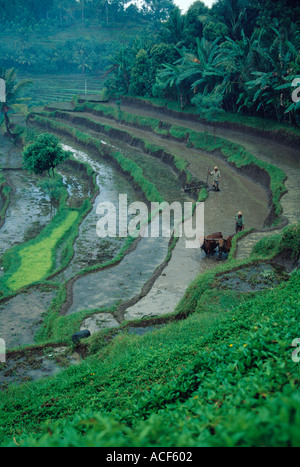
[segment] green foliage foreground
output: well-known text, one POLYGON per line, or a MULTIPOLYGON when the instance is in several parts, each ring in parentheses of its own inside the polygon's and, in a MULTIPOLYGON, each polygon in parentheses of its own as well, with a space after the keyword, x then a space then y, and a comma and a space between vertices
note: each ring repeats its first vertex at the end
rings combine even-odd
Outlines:
POLYGON ((202 275, 202 280, 191 285, 188 291, 197 305, 196 312, 181 321, 174 322, 155 332, 140 337, 122 333, 104 349, 96 351, 95 335, 90 340, 94 353, 77 366, 73 366, 52 378, 9 389, 1 395, 0 409, 1 417, 0 438, 3 446, 19 445, 24 446, 107 446, 111 447, 140 446, 188 447, 197 446, 300 446, 300 408, 299 363, 293 357, 292 341, 300 336, 299 304, 300 276, 299 271, 295 271, 288 280, 277 287, 263 292, 243 294, 233 290, 214 289, 212 272, 202 275))
POLYGON ((45 133, 39 135, 34 142, 29 145, 24 149, 23 158, 23 164, 28 171, 37 174, 41 174, 47 171, 50 176, 52 170, 52 177, 54 173, 54 168, 71 155, 70 151, 64 151, 58 138, 52 134, 45 133))

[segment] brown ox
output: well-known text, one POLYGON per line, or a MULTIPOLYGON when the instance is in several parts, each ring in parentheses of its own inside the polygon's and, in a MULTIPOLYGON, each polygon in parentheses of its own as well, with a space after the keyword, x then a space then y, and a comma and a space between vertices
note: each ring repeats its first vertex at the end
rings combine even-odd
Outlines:
POLYGON ((230 252, 232 241, 232 239, 234 235, 230 235, 232 236, 224 237, 219 240, 218 244, 219 258, 221 258, 223 252, 225 254, 230 252))
POLYGON ((214 233, 204 237, 204 239, 201 249, 203 249, 206 255, 209 256, 213 253, 218 246, 219 242, 219 240, 223 238, 222 234, 221 232, 217 232, 215 233, 214 233))

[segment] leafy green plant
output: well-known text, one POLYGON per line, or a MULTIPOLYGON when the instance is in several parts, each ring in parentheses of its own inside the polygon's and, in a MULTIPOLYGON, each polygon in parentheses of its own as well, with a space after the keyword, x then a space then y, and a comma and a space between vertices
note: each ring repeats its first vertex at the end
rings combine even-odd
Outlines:
POLYGON ((24 165, 27 170, 36 174, 41 174, 47 171, 49 175, 54 173, 54 168, 61 163, 67 158, 71 156, 70 151, 64 151, 58 138, 52 134, 45 133, 39 135, 36 140, 25 148, 23 154, 23 161, 24 165))

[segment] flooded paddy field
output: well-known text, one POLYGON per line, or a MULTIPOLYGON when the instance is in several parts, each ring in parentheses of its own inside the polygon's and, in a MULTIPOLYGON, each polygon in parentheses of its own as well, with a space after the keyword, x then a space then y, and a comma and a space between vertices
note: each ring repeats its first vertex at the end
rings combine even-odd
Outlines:
POLYGON ((10 170, 3 173, 11 189, 10 196, 10 202, 5 215, 5 220, 0 230, 0 255, 13 246, 21 243, 35 237, 47 224, 50 220, 50 205, 49 200, 43 192, 37 185, 38 178, 34 176, 29 175, 22 170, 10 170))
MULTIPOLYGON (((83 311, 88 312, 80 325, 80 329, 89 329, 92 335, 104 329, 118 329, 123 323, 148 318, 158 319, 173 312, 189 285, 199 274, 214 268, 217 264, 214 258, 207 258, 201 249, 185 249, 185 238, 179 239, 167 259, 169 248, 169 238, 141 238, 120 262, 103 269, 97 270, 98 266, 115 258, 124 246, 126 239, 116 237, 99 238, 95 229, 100 216, 96 213, 97 205, 103 201, 109 201, 118 206, 119 193, 127 193, 128 203, 144 200, 141 193, 128 178, 108 162, 87 151, 80 149, 75 142, 65 139, 64 148, 71 151, 75 160, 89 165, 96 175, 98 190, 94 197, 92 208, 82 221, 74 245, 74 254, 67 267, 52 279, 57 285, 43 291, 33 287, 7 300, 0 302, 0 335, 4 335, 9 348, 32 345, 52 301, 57 296, 58 284, 66 284, 67 298, 60 312, 67 318, 83 311), (90 266, 97 269, 82 275, 78 274, 90 266), (113 306, 117 311, 110 313, 104 309, 113 306)), ((221 192, 210 191, 204 206, 205 220, 205 234, 220 231, 226 236, 234 232, 234 215, 240 208, 244 212, 247 228, 254 227, 257 232, 244 238, 238 246, 238 256, 247 258, 255 242, 261 238, 264 223, 269 213, 268 194, 260 184, 232 169, 222 160, 207 153, 188 147, 183 143, 167 140, 135 128, 134 134, 164 148, 188 162, 188 169, 194 177, 205 182, 208 169, 217 164, 222 174, 221 192)), ((16 242, 22 243, 35 236, 50 219, 49 203, 44 194, 37 190, 35 181, 19 167, 21 156, 20 148, 8 147, 6 139, 3 146, 4 154, 2 167, 9 169, 4 171, 10 184, 16 188, 12 193, 4 224, 0 230, 0 242, 1 254, 16 242), (17 204, 26 217, 17 216, 17 204), (19 237, 11 234, 19 224, 19 237)), ((81 129, 88 134, 96 135, 104 144, 113 146, 142 168, 144 176, 154 185, 167 202, 190 200, 176 174, 169 165, 118 139, 106 138, 86 128, 81 129)), ((298 168, 292 153, 282 162, 279 155, 282 146, 274 143, 268 152, 262 142, 245 140, 246 148, 258 157, 281 167, 288 174, 287 185, 288 192, 282 199, 284 214, 290 223, 299 218, 298 191, 293 189, 298 168)), ((279 281, 284 279, 273 266, 263 265, 224 274, 218 286, 245 292, 253 292, 277 285, 279 281)), ((4 382, 27 378, 32 379, 55 374, 60 368, 51 357, 30 365, 27 361, 20 365, 21 371, 16 373, 17 359, 11 359, 10 366, 0 370, 0 379, 4 382), (9 379, 14 372, 15 378, 9 379)), ((91 196, 92 185, 73 165, 63 164, 58 170, 68 191, 68 206, 78 206, 91 196)), ((153 326, 132 327, 129 332, 142 334, 159 328, 154 322, 153 326)), ((79 360, 67 353, 64 360, 73 363, 79 360)), ((244 141, 242 135, 228 135, 240 143, 244 141)), ((98 119, 107 124, 105 119, 98 119)))
POLYGON ((83 220, 80 226, 79 234, 74 244, 74 254, 69 266, 56 277, 62 280, 67 280, 82 269, 86 267, 102 264, 114 258, 120 251, 126 242, 126 238, 116 237, 110 237, 100 238, 97 234, 96 228, 97 223, 101 216, 97 212, 97 207, 99 203, 108 201, 115 204, 118 207, 119 194, 127 193, 128 202, 141 200, 140 194, 136 193, 131 183, 114 168, 109 163, 83 151, 65 144, 64 149, 71 151, 75 159, 89 165, 95 171, 98 188, 98 193, 94 200, 92 209, 83 220))
POLYGON ((75 351, 71 353, 70 352, 67 346, 44 346, 46 347, 28 349, 21 352, 14 351, 8 353, 6 363, 0 364, 0 390, 6 389, 9 385, 14 384, 26 383, 48 377, 52 377, 69 366, 79 364, 81 360, 80 355, 75 351))
POLYGON ((18 294, 9 299, 0 301, 0 335, 5 341, 8 349, 28 345, 34 343, 34 336, 39 329, 43 322, 45 314, 57 293, 57 287, 45 286, 37 288, 34 287, 27 291, 18 294))
POLYGON ((259 264, 254 264, 226 273, 219 275, 215 281, 215 285, 222 289, 236 290, 242 293, 247 292, 252 292, 261 291, 279 285, 284 280, 288 280, 288 275, 284 270, 284 269, 272 264, 264 263, 259 264))

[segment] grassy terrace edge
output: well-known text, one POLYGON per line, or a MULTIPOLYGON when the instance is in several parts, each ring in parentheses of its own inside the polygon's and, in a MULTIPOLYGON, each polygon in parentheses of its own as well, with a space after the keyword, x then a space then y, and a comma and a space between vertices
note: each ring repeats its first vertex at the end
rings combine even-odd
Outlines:
MULTIPOLYGON (((0 401, 1 415, 1 446, 71 446, 132 447, 160 445, 164 446, 299 446, 299 398, 297 394, 297 367, 291 360, 291 342, 300 329, 296 314, 299 294, 299 272, 294 272, 288 282, 241 302, 235 294, 220 293, 226 303, 218 306, 214 301, 213 281, 218 274, 260 259, 263 250, 265 260, 274 257, 274 243, 279 254, 286 246, 287 242, 296 237, 295 249, 299 243, 299 226, 287 226, 281 235, 264 239, 263 249, 242 262, 230 258, 228 262, 198 277, 188 288, 184 297, 173 314, 173 323, 156 333, 139 337, 122 334, 108 344, 104 342, 105 331, 92 336, 88 342, 89 356, 79 366, 71 367, 55 377, 12 388, 3 393, 0 401), (209 303, 211 310, 219 310, 218 321, 211 321, 204 313, 209 303), (230 299, 236 306, 229 310, 225 306, 230 299), (186 316, 186 320, 176 321, 176 315, 186 316), (266 254, 266 242, 271 243, 266 254)), ((56 316, 57 320, 48 323, 52 336, 62 339, 67 319, 56 316)), ((68 331, 79 323, 83 315, 74 317, 68 322, 68 331)), ((64 299, 65 288, 60 288, 60 300, 64 299)))
POLYGON ((5 273, 0 279, 0 284, 1 298, 6 298, 7 296, 14 295, 16 291, 40 282, 57 273, 66 267, 73 255, 73 243, 78 234, 79 226, 83 219, 92 208, 91 200, 98 188, 96 182, 93 172, 83 163, 81 163, 85 168, 93 183, 93 189, 89 199, 85 200, 80 209, 70 208, 66 205, 68 194, 66 188, 60 199, 60 204, 59 209, 55 216, 36 238, 26 242, 15 246, 6 251, 1 259, 1 265, 4 267, 5 273), (30 271, 31 267, 29 265, 29 275, 26 280, 22 277, 18 277, 23 268, 27 264, 33 252, 39 250, 39 254, 46 253, 46 250, 40 251, 39 246, 44 245, 46 240, 53 235, 53 243, 47 253, 47 264, 43 264, 43 269, 37 276, 37 270, 30 271), (56 255, 57 249, 63 244, 62 257, 63 259, 59 267, 56 263, 56 255), (72 218, 71 225, 67 220, 72 218))
MULTIPOLYGON (((218 291, 225 302, 216 303, 216 291, 211 287, 215 274, 205 273, 200 289, 193 285, 189 288, 198 312, 184 320, 175 322, 153 334, 139 337, 126 334, 121 335, 104 347, 98 335, 92 336, 89 343, 92 354, 77 367, 71 367, 55 377, 6 391, 0 401, 2 422, 0 430, 3 446, 82 446, 118 447, 123 446, 171 446, 299 446, 299 394, 297 397, 297 366, 291 359, 291 341, 300 329, 300 323, 295 316, 299 294, 299 272, 295 271, 287 282, 244 300, 239 299, 238 294, 218 291), (218 314, 212 322, 205 311, 206 307, 218 314)), ((299 241, 299 226, 291 228, 299 241)), ((281 236, 281 248, 286 244, 286 237, 281 236)), ((286 234, 292 230, 288 227, 284 229, 286 234)))
MULTIPOLYGON (((94 312, 83 310, 74 316, 68 316, 60 315, 60 310, 66 299, 66 286, 73 278, 96 270, 100 270, 111 266, 119 262, 128 251, 135 240, 134 238, 129 237, 121 251, 111 260, 104 263, 84 268, 72 277, 61 286, 57 296, 48 310, 43 327, 36 335, 36 340, 38 343, 55 342, 64 342, 68 341, 71 334, 76 331, 85 316, 90 316, 94 312)), ((45 126, 57 133, 70 137, 75 141, 84 147, 94 148, 101 156, 116 164, 119 169, 124 173, 130 176, 147 199, 153 201, 164 202, 163 198, 154 185, 143 176, 143 171, 135 162, 128 159, 118 152, 110 150, 95 138, 94 138, 65 125, 52 122, 51 126, 47 120, 40 121, 38 122, 41 127, 45 126)), ((165 261, 169 259, 171 252, 177 242, 173 239, 170 243, 165 261)), ((113 311, 113 307, 109 309, 103 309, 100 311, 113 311)))
MULTIPOLYGON (((277 121, 260 117, 244 115, 240 113, 234 113, 226 112, 216 117, 215 124, 224 127, 229 127, 241 130, 251 131, 261 136, 276 138, 281 142, 298 146, 300 142, 300 128, 291 126, 284 123, 278 123, 277 121)), ((127 95, 122 97, 122 102, 131 105, 139 105, 155 109, 175 115, 193 119, 197 121, 213 125, 213 122, 205 119, 199 114, 195 106, 186 106, 183 110, 178 102, 170 101, 160 98, 153 98, 135 97, 127 95)), ((79 103, 81 99, 74 97, 74 103, 79 103)))
MULTIPOLYGON (((61 134, 62 132, 84 146, 87 144, 94 147, 101 155, 109 159, 117 165, 119 169, 128 175, 129 174, 148 200, 162 202, 163 198, 152 183, 145 179, 142 169, 132 161, 127 159, 121 154, 117 152, 110 151, 96 139, 88 136, 84 133, 76 131, 76 136, 73 128, 55 124, 55 126, 52 121, 51 129, 61 134)), ((58 217, 57 215, 37 238, 8 250, 3 259, 3 263, 7 272, 2 279, 2 285, 13 281, 15 276, 19 273, 21 265, 21 260, 22 252, 31 248, 35 248, 52 234, 53 230, 59 227, 59 222, 65 219, 69 211, 64 208, 58 217)), ((108 267, 119 262, 130 248, 135 239, 129 238, 125 245, 119 253, 113 260, 97 265, 85 268, 77 273, 76 276, 108 267)), ((58 316, 50 312, 45 320, 46 326, 43 330, 37 333, 37 341, 40 342, 48 341, 49 336, 53 337, 54 315, 58 316)), ((48 279, 53 279, 55 285, 55 275, 64 267, 54 270, 54 268, 49 269, 47 274, 43 274, 39 280, 23 285, 22 289, 26 290, 32 286, 42 284, 48 279)), ((72 245, 78 233, 74 234, 74 223, 72 226, 73 235, 69 235, 70 229, 67 230, 59 241, 59 245, 66 236, 68 240, 67 251, 64 268, 73 254, 73 250, 72 245)), ((60 289, 57 298, 51 306, 51 310, 57 312, 66 298, 65 283, 60 289)), ((3 298, 15 295, 20 289, 16 286, 13 291, 4 285, 3 298)), ((65 322, 61 327, 61 332, 58 332, 58 336, 55 340, 59 342, 66 337, 65 326, 65 322)), ((91 205, 89 201, 85 214, 81 215, 76 222, 77 230, 83 217, 91 208, 91 205)), ((176 242, 174 240, 170 245, 166 260, 168 260, 176 242)), ((78 313, 77 319, 69 319, 69 321, 74 321, 72 327, 82 319, 82 314, 78 313)), ((206 190, 202 190, 199 195, 202 201, 207 195, 206 190)), ((43 121, 41 126, 45 126, 49 129, 49 121, 43 121)), ((182 173, 185 171, 185 164, 179 166, 182 173)), ((52 254, 52 258, 53 264, 55 255, 53 249, 52 254)), ((189 180, 190 174, 186 173, 185 177, 189 180)), ((83 163, 89 171, 90 167, 83 163)), ((62 321, 65 321, 65 317, 61 317, 62 321)))
MULTIPOLYGON (((136 169, 136 164, 132 161, 128 161, 125 157, 113 151, 107 152, 107 146, 103 147, 102 143, 97 139, 71 126, 61 122, 53 120, 41 115, 35 115, 33 124, 50 129, 59 134, 62 134, 72 139, 83 146, 95 149, 104 155, 103 150, 105 153, 105 157, 112 157, 119 164, 121 159, 123 163, 120 168, 128 172, 131 168, 131 176, 139 177, 135 179, 143 190, 148 186, 149 182, 146 180, 141 180, 142 173, 141 169, 132 172, 132 168, 136 169), (127 164, 129 162, 129 167, 127 164)), ((39 334, 39 340, 43 341, 44 339, 49 340, 49 338, 53 339, 55 334, 59 339, 67 337, 64 331, 65 325, 68 320, 78 324, 87 314, 84 310, 72 318, 63 316, 59 316, 59 321, 55 324, 54 316, 58 317, 60 308, 66 299, 65 285, 61 290, 57 300, 52 307, 54 314, 49 313, 49 324, 48 331, 39 334), (51 329, 51 333, 47 332, 51 329)), ((223 267, 225 271, 237 264, 243 265, 253 261, 252 259, 236 263, 234 256, 237 246, 237 239, 236 237, 230 256, 230 261, 224 266, 220 265, 215 271, 220 271, 223 267)), ((108 263, 87 268, 79 272, 76 276, 106 267, 117 262, 122 258, 126 247, 118 256, 108 263)), ((181 310, 181 304, 172 315, 176 316, 182 313, 186 314, 186 311, 181 310)), ((146 190, 146 196, 153 196, 153 188, 150 183, 151 189, 146 190)), ((158 192, 156 193, 158 201, 163 201, 158 192)), ((170 255, 173 244, 168 254, 170 255)), ((89 315, 93 314, 89 311, 89 315)), ((155 150, 159 149, 156 146, 155 150)))
MULTIPOLYGON (((85 103, 81 105, 75 106, 74 111, 85 111, 111 118, 139 128, 148 129, 161 136, 173 138, 178 141, 186 141, 187 145, 192 145, 197 149, 204 150, 212 154, 219 153, 230 164, 239 169, 244 167, 248 167, 254 165, 265 171, 270 176, 270 187, 272 207, 275 215, 271 226, 277 226, 281 221, 282 207, 280 203, 281 196, 287 191, 284 182, 286 178, 286 174, 279 168, 266 162, 260 160, 246 150, 240 145, 229 141, 223 138, 217 137, 201 132, 197 132, 183 127, 164 124, 158 119, 147 117, 142 118, 136 115, 106 105, 91 103, 85 103)), ((42 113, 46 116, 64 118, 72 118, 72 113, 58 111, 42 113)), ((105 133, 109 134, 110 128, 89 118, 90 123, 105 133)), ((175 168, 178 167, 179 171, 184 163, 180 158, 174 156, 175 168)), ((146 149, 155 152, 155 146, 153 149, 145 142, 146 149)), ((84 118, 80 121, 84 124, 84 118)), ((118 130, 121 134, 125 132, 118 130)), ((135 139, 134 135, 130 135, 135 139)))

